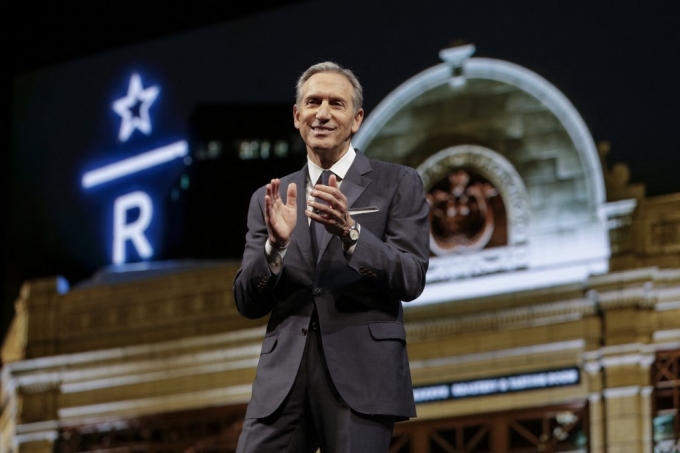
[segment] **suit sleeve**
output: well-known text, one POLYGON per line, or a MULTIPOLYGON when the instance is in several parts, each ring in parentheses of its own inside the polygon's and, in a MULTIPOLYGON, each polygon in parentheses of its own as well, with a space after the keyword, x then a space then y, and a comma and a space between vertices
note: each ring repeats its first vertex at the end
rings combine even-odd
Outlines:
POLYGON ((418 297, 424 289, 426 274, 429 262, 429 224, 428 220, 429 206, 426 200, 422 181, 418 173, 413 168, 401 167, 405 170, 399 174, 395 192, 390 204, 384 239, 380 238, 367 229, 362 228, 359 240, 348 264, 353 269, 367 278, 374 280, 373 285, 384 294, 405 302, 411 301, 418 297))
POLYGON ((271 312, 274 302, 274 288, 280 275, 273 274, 266 259, 265 250, 265 244, 268 234, 264 218, 264 189, 260 189, 254 193, 251 199, 248 213, 246 243, 241 266, 236 275, 233 287, 234 295, 238 310, 244 316, 251 319, 261 318, 271 312))

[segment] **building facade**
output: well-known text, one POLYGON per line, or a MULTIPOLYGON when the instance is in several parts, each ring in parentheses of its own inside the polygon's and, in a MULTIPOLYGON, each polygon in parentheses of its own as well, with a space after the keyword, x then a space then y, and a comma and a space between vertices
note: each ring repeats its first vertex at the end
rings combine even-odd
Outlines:
MULTIPOLYGON (((396 425, 391 453, 490 452, 669 452, 678 450, 680 393, 680 194, 647 198, 642 185, 630 184, 625 164, 608 165, 608 144, 595 144, 578 112, 556 88, 534 72, 505 61, 473 57, 475 47, 467 45, 441 51, 443 63, 414 76, 388 96, 367 119, 353 143, 370 157, 411 165, 421 173, 431 208, 431 261, 426 290, 418 300, 404 305, 406 329, 418 418, 396 425)), ((26 282, 16 302, 16 314, 2 349, 0 452, 234 452, 249 397, 267 320, 249 321, 237 314, 231 289, 238 262, 206 263, 178 262, 120 274, 102 274, 66 292, 57 277, 26 282)))

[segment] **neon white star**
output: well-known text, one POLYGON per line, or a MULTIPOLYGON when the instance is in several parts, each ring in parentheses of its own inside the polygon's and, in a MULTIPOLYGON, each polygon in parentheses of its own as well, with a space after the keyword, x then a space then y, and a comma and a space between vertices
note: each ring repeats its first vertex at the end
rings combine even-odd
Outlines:
POLYGON ((142 83, 140 75, 136 73, 132 73, 130 80, 127 95, 113 102, 112 109, 121 116, 122 120, 118 137, 120 141, 126 141, 136 129, 147 135, 151 133, 152 128, 149 113, 149 108, 159 94, 160 90, 156 85, 144 89, 142 83))

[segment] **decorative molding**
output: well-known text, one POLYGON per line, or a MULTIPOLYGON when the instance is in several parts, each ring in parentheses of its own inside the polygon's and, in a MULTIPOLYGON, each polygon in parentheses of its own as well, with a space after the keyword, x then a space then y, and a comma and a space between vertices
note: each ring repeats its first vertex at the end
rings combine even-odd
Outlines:
POLYGON ((426 369, 444 366, 459 365, 459 364, 486 361, 502 358, 524 356, 529 356, 554 352, 562 352, 571 350, 576 351, 581 351, 585 346, 585 340, 572 340, 569 341, 550 343, 539 345, 505 349, 480 353, 443 357, 433 359, 415 360, 410 362, 411 369, 426 369))
POLYGON ((612 356, 617 354, 621 355, 626 354, 631 354, 638 353, 643 350, 643 344, 639 343, 629 343, 625 344, 611 346, 605 346, 599 349, 599 351, 595 352, 599 358, 603 356, 608 355, 612 356))
POLYGON ((52 442, 56 441, 59 437, 58 431, 42 431, 40 432, 34 432, 26 434, 17 434, 14 436, 14 440, 17 445, 20 445, 25 443, 46 441, 48 442, 52 442))
MULTIPOLYGON (((217 315, 224 316, 238 316, 235 304, 228 290, 224 289, 215 289, 198 293, 181 294, 188 292, 184 288, 180 294, 165 295, 154 293, 154 297, 135 295, 135 306, 122 306, 118 304, 114 304, 104 307, 91 307, 87 310, 61 310, 60 321, 59 337, 66 340, 104 331, 129 331, 152 325, 156 327, 165 324, 177 324, 178 319, 213 317, 217 315)), ((72 305, 67 299, 75 292, 65 296, 65 305, 72 305)))
POLYGON ((618 398, 636 396, 640 394, 642 390, 642 386, 629 386, 627 387, 607 388, 603 390, 604 397, 608 399, 613 398, 618 398))
POLYGON ((590 375, 597 375, 601 372, 602 368, 603 368, 601 363, 597 360, 588 360, 583 363, 583 369, 590 375))
POLYGON ((655 359, 654 355, 638 353, 639 354, 632 354, 609 357, 602 357, 600 360, 603 368, 613 368, 634 365, 638 365, 642 368, 649 368, 655 359))
POLYGON ((56 441, 59 437, 58 432, 60 426, 58 422, 54 420, 50 420, 41 422, 21 424, 16 426, 15 431, 14 442, 17 447, 22 444, 26 443, 43 441, 52 442, 56 441))
MULTIPOLYGON (((120 376, 89 380, 85 379, 80 376, 67 376, 79 373, 65 373, 64 382, 61 386, 61 392, 65 394, 95 390, 151 382, 157 382, 171 379, 230 371, 241 369, 255 368, 259 360, 261 344, 244 347, 241 347, 234 351, 242 354, 246 357, 237 361, 232 358, 220 358, 218 354, 212 354, 212 359, 203 359, 192 365, 185 362, 186 356, 177 359, 186 363, 182 365, 173 363, 177 357, 173 357, 151 364, 145 362, 136 366, 131 366, 129 372, 120 376), (144 372, 139 368, 153 367, 155 371, 144 372)), ((100 368, 96 371, 108 371, 100 368)))
POLYGON ((527 268, 529 264, 530 251, 526 244, 516 244, 502 247, 497 247, 480 250, 473 253, 454 254, 430 258, 430 263, 426 277, 429 285, 501 272, 510 272, 527 268))
POLYGON ((264 327, 239 331, 161 343, 29 360, 6 364, 2 371, 3 395, 13 394, 19 389, 28 393, 39 393, 56 389, 64 394, 90 391, 122 386, 242 369, 255 368, 258 362, 264 327))
POLYGON ((602 395, 599 393, 591 393, 588 395, 588 399, 591 404, 599 403, 602 399, 602 395))
POLYGON ((162 412, 168 412, 212 406, 240 404, 248 403, 253 386, 249 384, 202 391, 196 391, 185 393, 98 404, 74 407, 62 408, 58 410, 59 419, 65 422, 72 423, 76 420, 93 419, 111 417, 124 417, 139 416, 162 412))
MULTIPOLYGON (((667 342, 670 340, 677 340, 673 342, 671 348, 674 349, 676 345, 680 345, 680 328, 678 329, 673 329, 657 331, 653 332, 653 341, 658 342, 667 342)), ((668 349, 670 348, 663 347, 663 349, 668 349)))
POLYGON ((655 310, 660 311, 671 310, 680 308, 680 282, 677 282, 678 286, 658 288, 654 288, 653 291, 656 301, 655 310))
POLYGON ((152 343, 136 346, 132 346, 45 357, 4 364, 3 369, 7 368, 13 374, 51 368, 71 367, 117 360, 129 360, 136 357, 148 357, 168 355, 174 352, 206 348, 215 348, 223 345, 227 345, 242 341, 262 339, 265 333, 266 327, 259 327, 210 335, 186 338, 156 343, 152 343))
POLYGON ((626 199, 612 202, 605 203, 599 206, 599 211, 600 215, 605 219, 610 219, 616 217, 628 216, 632 215, 636 208, 638 203, 636 199, 626 199))
POLYGON ((680 309, 680 301, 671 301, 673 302, 657 303, 654 307, 656 311, 667 311, 680 309))
POLYGON ((556 323, 570 321, 595 314, 597 306, 589 299, 577 299, 575 300, 531 305, 514 308, 489 311, 459 316, 454 316, 424 321, 406 323, 406 330, 409 338, 430 337, 470 331, 489 330, 494 328, 511 326, 515 327, 528 324, 541 324, 541 319, 546 323, 556 323))
POLYGON ((611 291, 598 292, 598 305, 605 310, 629 307, 635 306, 640 307, 650 307, 654 306, 655 300, 655 295, 651 289, 651 282, 647 282, 641 286, 611 291))

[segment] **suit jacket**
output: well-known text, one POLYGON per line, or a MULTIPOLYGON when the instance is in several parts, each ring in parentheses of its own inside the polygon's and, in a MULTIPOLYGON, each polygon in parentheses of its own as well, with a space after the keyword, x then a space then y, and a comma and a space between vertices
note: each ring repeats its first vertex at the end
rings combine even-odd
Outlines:
POLYGON ((360 238, 350 259, 344 256, 340 239, 324 231, 318 261, 314 263, 308 220, 304 213, 306 206, 307 167, 281 179, 283 202, 288 184, 295 181, 298 188, 297 204, 298 218, 280 272, 273 275, 266 260, 264 249, 268 234, 264 219, 264 187, 255 192, 251 200, 248 217, 248 231, 242 265, 235 278, 234 291, 237 308, 243 316, 255 319, 271 313, 262 349, 246 418, 261 418, 272 414, 286 397, 296 377, 305 345, 306 333, 313 307, 317 307, 324 354, 330 375, 340 395, 351 408, 360 413, 393 415, 400 419, 416 416, 415 412, 403 321, 402 301, 410 301, 418 297, 424 288, 429 254, 428 208, 420 175, 410 167, 371 160, 359 152, 341 184, 341 190, 347 197, 350 209, 373 207, 377 210, 351 216, 361 225, 360 238))

